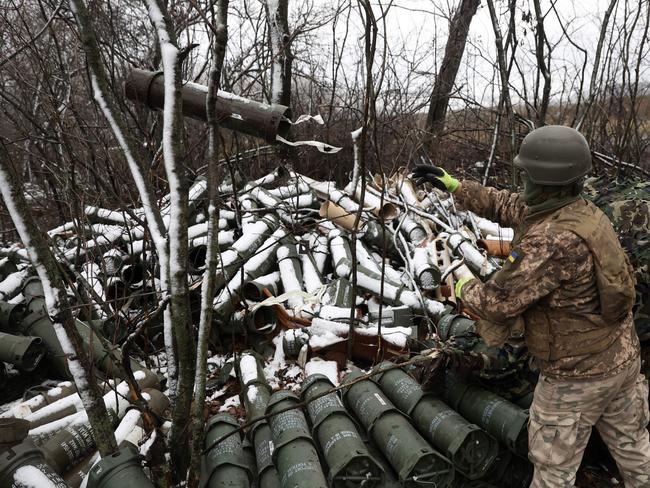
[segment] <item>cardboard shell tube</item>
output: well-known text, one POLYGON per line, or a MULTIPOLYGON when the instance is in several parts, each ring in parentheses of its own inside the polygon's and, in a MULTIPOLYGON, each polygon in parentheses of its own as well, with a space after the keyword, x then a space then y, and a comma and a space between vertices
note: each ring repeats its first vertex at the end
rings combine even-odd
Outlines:
POLYGON ((498 257, 506 257, 510 254, 512 247, 510 241, 501 240, 497 239, 482 239, 477 241, 479 247, 486 250, 488 255, 498 257))
MULTIPOLYGON (((320 216, 327 219, 333 223, 349 231, 353 231, 356 218, 356 214, 348 211, 335 204, 328 200, 326 200, 321 206, 319 212, 320 216)), ((357 227, 357 231, 363 229, 366 223, 361 219, 357 227)))

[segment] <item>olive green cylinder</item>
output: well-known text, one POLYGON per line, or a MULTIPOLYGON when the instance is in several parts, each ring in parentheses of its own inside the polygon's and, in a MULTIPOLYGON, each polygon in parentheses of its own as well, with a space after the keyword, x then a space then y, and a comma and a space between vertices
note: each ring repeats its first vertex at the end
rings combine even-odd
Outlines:
POLYGON ((205 456, 206 475, 205 486, 209 488, 242 487, 240 488, 250 487, 253 481, 253 475, 246 461, 240 434, 236 432, 239 427, 238 422, 229 414, 219 414, 212 417, 206 426, 205 447, 208 451, 205 456), (213 443, 227 434, 232 434, 216 444, 213 443))
POLYGON ((0 332, 0 361, 14 364, 18 368, 27 372, 33 371, 39 364, 45 355, 45 347, 40 337, 32 337, 18 336, 0 332))
MULTIPOLYGON (((37 277, 26 280, 22 290, 26 300, 28 315, 21 320, 19 327, 21 335, 31 335, 42 339, 47 354, 47 358, 54 367, 59 375, 68 379, 73 379, 67 365, 67 360, 59 342, 50 318, 46 311, 42 285, 37 277)), ((93 358, 95 365, 106 377, 111 378, 116 377, 122 379, 126 376, 121 366, 122 360, 121 350, 101 337, 91 328, 86 323, 76 320, 75 325, 84 343, 89 350, 89 355, 93 358)), ((155 374, 142 366, 135 361, 131 360, 132 371, 142 371, 148 376, 155 377, 155 374)))
POLYGON ((335 488, 344 488, 360 486, 367 487, 381 487, 384 480, 384 474, 382 469, 369 453, 354 423, 338 396, 334 393, 326 394, 334 386, 328 378, 321 374, 313 374, 306 378, 302 386, 301 396, 307 403, 307 410, 311 423, 314 436, 317 441, 326 460, 329 470, 329 484, 335 488))
POLYGON ((68 486, 59 475, 55 473, 45 461, 44 457, 40 449, 29 439, 25 439, 20 443, 6 449, 0 453, 0 488, 24 488, 33 486, 33 483, 22 483, 23 475, 18 471, 22 468, 28 468, 28 472, 29 478, 34 479, 38 476, 39 484, 39 488, 67 488, 68 486))
POLYGON ((12 333, 16 332, 18 329, 18 324, 26 310, 25 304, 14 304, 7 302, 0 301, 0 330, 5 332, 12 333))
POLYGON ((258 484, 259 488, 280 488, 280 481, 278 473, 273 462, 272 455, 274 448, 270 426, 265 422, 256 424, 252 434, 255 451, 255 456, 258 478, 258 484))
POLYGON ((137 449, 131 446, 127 446, 120 449, 111 455, 103 457, 90 470, 88 478, 87 488, 153 488, 154 485, 144 472, 141 463, 141 457, 137 449))
MULTIPOLYGON (((268 384, 265 377, 262 358, 256 353, 252 351, 244 351, 239 357, 236 363, 236 370, 241 389, 241 399, 245 409, 247 421, 250 422, 265 415, 271 393, 271 388, 268 384)), ((274 449, 270 427, 266 421, 259 421, 253 425, 248 434, 253 444, 255 452, 255 461, 259 488, 280 488, 280 483, 278 473, 273 463, 272 456, 274 449)))
MULTIPOLYGON (((391 401, 404 413, 410 416, 418 431, 453 464, 455 468, 468 478, 475 479, 482 477, 488 470, 495 460, 499 450, 498 443, 478 426, 470 423, 442 401, 429 395, 425 395, 418 383, 402 369, 394 368, 385 371, 376 377, 381 388, 391 401)), ((393 364, 386 362, 379 366, 385 368, 393 364)))
POLYGON ((401 482, 410 487, 428 486, 449 487, 453 481, 454 471, 450 463, 440 454, 432 448, 409 421, 407 417, 398 410, 383 393, 377 384, 369 379, 361 380, 363 372, 355 371, 346 376, 345 383, 351 385, 345 390, 344 399, 367 430, 374 443, 386 458, 397 474, 401 482))
POLYGON ((291 392, 282 390, 272 394, 267 410, 267 414, 273 414, 269 420, 274 446, 273 459, 279 475, 282 488, 329 488, 322 470, 317 452, 304 415, 299 406, 300 402, 299 398, 291 392), (294 407, 289 410, 280 412, 289 407, 294 407))
POLYGON ((95 450, 96 444, 93 435, 92 429, 89 425, 81 424, 69 426, 58 432, 44 443, 41 447, 47 462, 57 474, 62 474, 81 461, 95 450))
POLYGON ((453 373, 447 372, 443 392, 445 402, 464 417, 480 426, 512 451, 525 456, 527 452, 527 432, 528 412, 514 404, 491 392, 476 386, 467 384, 458 379, 453 373))

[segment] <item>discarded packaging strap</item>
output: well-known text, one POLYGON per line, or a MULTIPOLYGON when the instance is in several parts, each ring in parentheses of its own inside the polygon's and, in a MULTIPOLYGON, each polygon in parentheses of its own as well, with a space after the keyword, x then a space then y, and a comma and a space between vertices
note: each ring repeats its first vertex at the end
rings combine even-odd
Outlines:
POLYGON ((339 152, 343 147, 338 147, 319 141, 312 140, 300 141, 291 142, 279 135, 276 135, 275 140, 289 146, 295 147, 306 146, 311 146, 316 148, 319 152, 327 154, 334 154, 339 152))
POLYGON ((268 298, 257 304, 252 307, 253 310, 265 306, 272 306, 276 312, 278 318, 278 322, 286 329, 298 328, 310 325, 311 321, 298 316, 293 316, 289 315, 282 303, 290 298, 291 295, 300 295, 304 298, 312 298, 313 296, 305 292, 296 292, 286 293, 276 297, 273 296, 269 290, 266 288, 262 291, 268 298))

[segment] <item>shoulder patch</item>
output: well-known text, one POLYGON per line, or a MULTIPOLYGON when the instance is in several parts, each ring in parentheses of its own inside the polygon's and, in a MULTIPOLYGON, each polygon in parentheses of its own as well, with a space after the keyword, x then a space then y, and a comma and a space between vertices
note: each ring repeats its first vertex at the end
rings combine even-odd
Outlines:
POLYGON ((507 259, 511 264, 515 264, 523 258, 523 253, 522 251, 518 251, 513 249, 507 258, 507 259))

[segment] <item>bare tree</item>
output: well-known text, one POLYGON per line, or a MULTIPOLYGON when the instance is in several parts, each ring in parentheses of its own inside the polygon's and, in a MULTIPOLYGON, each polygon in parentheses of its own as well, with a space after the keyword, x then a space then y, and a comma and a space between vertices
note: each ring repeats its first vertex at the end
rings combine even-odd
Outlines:
POLYGON ((426 140, 430 148, 433 140, 441 134, 444 129, 445 118, 449 100, 453 90, 454 84, 463 55, 471 22, 480 4, 480 0, 462 0, 450 23, 450 29, 443 59, 435 83, 431 97, 425 128, 426 134, 426 140))
POLYGON ((205 392, 207 375, 208 343, 210 336, 213 312, 212 305, 214 297, 219 248, 218 236, 219 230, 219 209, 222 204, 218 190, 221 180, 219 165, 219 130, 216 112, 216 102, 228 39, 227 20, 229 0, 219 0, 216 13, 212 11, 214 30, 214 37, 211 51, 212 65, 209 76, 208 93, 206 100, 206 111, 209 130, 208 161, 208 236, 206 264, 201 291, 201 303, 196 361, 196 372, 194 386, 194 401, 192 411, 191 457, 190 461, 188 486, 193 487, 198 486, 200 467, 200 459, 203 443, 205 392))

